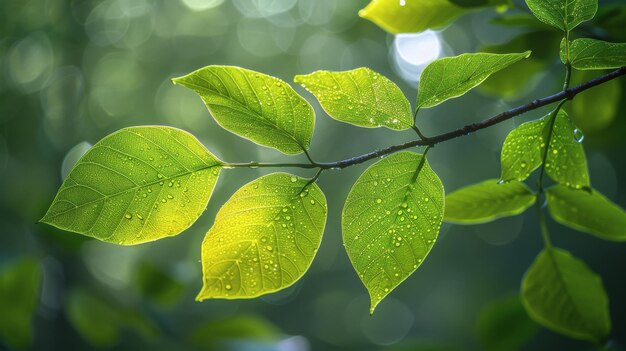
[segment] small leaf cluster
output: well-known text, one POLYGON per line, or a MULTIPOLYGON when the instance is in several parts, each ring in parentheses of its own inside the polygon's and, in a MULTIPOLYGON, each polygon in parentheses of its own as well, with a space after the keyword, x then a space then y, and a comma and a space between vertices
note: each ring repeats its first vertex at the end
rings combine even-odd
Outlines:
MULTIPOLYGON (((348 257, 371 298, 370 313, 389 294, 420 267, 436 243, 442 222, 475 224, 520 214, 535 204, 540 215, 540 229, 546 245, 524 277, 521 294, 525 310, 536 321, 553 330, 578 338, 602 343, 610 332, 608 300, 600 278, 572 254, 551 245, 540 205, 546 198, 550 215, 561 224, 609 240, 626 241, 626 212, 592 188, 580 132, 563 108, 567 98, 545 117, 521 125, 509 133, 501 151, 502 176, 469 186, 446 195, 441 181, 427 161, 427 152, 436 142, 420 133, 418 112, 462 95, 513 65, 520 67, 532 53, 518 46, 518 50, 463 54, 434 61, 422 71, 414 108, 394 82, 367 67, 341 72, 319 71, 295 77, 294 81, 312 94, 331 118, 354 126, 416 132, 426 149, 421 153, 396 148, 384 153, 360 175, 350 191, 342 211, 342 237, 348 257), (523 183, 534 172, 540 172, 536 190, 523 183), (554 185, 545 187, 544 174, 554 185)), ((42 222, 70 231, 120 245, 135 245, 177 235, 193 224, 206 208, 218 179, 224 169, 247 167, 297 167, 318 170, 312 179, 281 172, 267 174, 243 186, 221 207, 201 246, 203 285, 197 300, 252 298, 284 289, 298 281, 308 270, 320 245, 328 213, 325 195, 316 182, 324 170, 353 166, 373 157, 326 163, 315 162, 309 153, 316 117, 312 106, 287 83, 269 75, 234 66, 208 66, 172 81, 197 93, 220 126, 259 145, 275 149, 286 155, 306 154, 309 163, 231 163, 218 159, 188 132, 162 125, 124 128, 100 140, 77 163, 65 179, 42 222)), ((617 68, 626 65, 626 45, 587 39, 569 40, 572 29, 593 17, 598 7, 595 0, 526 0, 529 8, 538 20, 563 32, 559 55, 566 68, 565 90, 570 86, 571 69, 584 70, 617 68)), ((406 1, 406 13, 397 9, 397 0, 375 0, 359 14, 391 32, 418 31, 447 24, 455 18, 476 8, 461 1, 431 0, 406 1), (422 11, 418 19, 411 11, 422 11)), ((508 1, 489 0, 480 6, 507 6, 508 1)))

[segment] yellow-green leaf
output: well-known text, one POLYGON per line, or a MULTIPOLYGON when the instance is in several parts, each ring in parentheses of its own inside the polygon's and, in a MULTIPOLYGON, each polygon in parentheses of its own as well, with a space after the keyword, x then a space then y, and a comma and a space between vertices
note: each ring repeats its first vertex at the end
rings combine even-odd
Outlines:
POLYGON ((221 298, 231 299, 244 298, 251 298, 281 290, 295 283, 306 272, 314 257, 320 244, 327 216, 327 207, 324 195, 315 183, 309 184, 309 180, 284 173, 274 173, 262 177, 249 183, 237 191, 218 212, 214 224, 207 234, 202 244, 203 288, 196 299, 221 298))
POLYGON ((500 183, 495 179, 491 179, 462 188, 446 196, 444 221, 448 222, 464 224, 475 224, 488 222, 506 216, 511 216, 519 214, 523 212, 535 202, 536 197, 533 193, 525 184, 513 180, 505 183, 500 183))
POLYGON ((500 54, 482 53, 464 54, 454 57, 448 57, 437 60, 428 65, 421 74, 418 92, 417 104, 417 108, 425 108, 435 106, 449 99, 461 96, 487 79, 490 75, 503 69, 521 60, 530 56, 530 50, 522 53, 500 54))
POLYGON ((450 23, 463 14, 486 7, 495 6, 506 6, 510 4, 510 0, 488 0, 468 4, 468 1, 456 0, 457 1, 441 0, 372 0, 366 7, 359 12, 359 16, 373 22, 386 31, 394 34, 401 33, 421 32, 427 29, 433 29, 442 27, 450 23))
POLYGON ((626 211, 611 201, 595 190, 590 191, 572 189, 558 185, 547 190, 548 208, 551 215, 556 221, 564 225, 583 232, 589 233, 606 240, 622 241, 626 240, 626 211))
POLYGON ((94 145, 77 163, 65 179, 52 204, 41 221, 59 228, 92 237, 103 241, 124 245, 139 244, 178 234, 188 228, 204 212, 223 164, 216 158, 191 134, 172 127, 144 126, 123 129, 106 137, 94 145))
MULTIPOLYGON (((583 38, 574 40, 570 44, 570 62, 573 68, 580 70, 591 70, 612 69, 619 68, 626 65, 626 43, 615 43, 592 39, 583 38)), ((565 39, 562 40, 560 51, 560 56, 563 63, 567 62, 567 51, 565 39)))
POLYGON ((342 72, 319 71, 306 75, 295 76, 295 82, 301 85, 315 96, 329 116, 337 120, 363 127, 374 128, 383 126, 395 130, 404 130, 413 127, 413 121, 410 104, 402 92, 392 81, 368 68, 360 68, 342 72))
POLYGON ((442 183, 422 155, 407 151, 394 154, 373 164, 361 175, 352 188, 345 203, 342 217, 343 239, 347 253, 355 270, 369 292, 371 300, 371 314, 379 302, 418 268, 432 248, 437 238, 442 220, 444 209, 444 191, 442 183))
POLYGON ((587 340, 598 343, 602 343, 611 330, 607 296, 600 278, 587 267, 584 262, 574 257, 567 251, 555 248, 546 248, 539 255, 524 276, 521 289, 522 301, 529 315, 538 323, 556 332, 564 334, 574 338, 587 340))
POLYGON ((182 77, 173 79, 173 83, 182 85, 196 92, 202 99, 217 122, 227 130, 261 145, 274 148, 286 154, 298 154, 309 148, 314 128, 314 110, 306 100, 296 93, 290 85, 280 79, 253 71, 233 66, 207 66, 182 77))

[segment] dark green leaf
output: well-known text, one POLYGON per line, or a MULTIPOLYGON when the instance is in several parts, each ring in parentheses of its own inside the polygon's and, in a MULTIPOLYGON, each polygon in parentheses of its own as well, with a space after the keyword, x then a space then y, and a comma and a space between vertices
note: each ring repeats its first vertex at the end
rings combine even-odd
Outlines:
POLYGON ((618 241, 622 241, 626 240, 626 211, 612 202, 594 189, 590 192, 582 190, 576 190, 561 186, 556 186, 547 190, 548 202, 548 208, 552 217, 557 221, 562 224, 577 230, 592 234, 604 239, 618 241))
POLYGON ((33 335, 32 317, 36 310, 39 300, 41 273, 39 262, 31 258, 22 258, 22 259, 0 267, 0 309, 2 316, 0 319, 0 344, 4 344, 9 347, 17 349, 25 349, 32 345, 33 335))
POLYGON ((492 179, 477 184, 471 185, 456 191, 446 196, 445 205, 445 213, 444 220, 448 222, 464 224, 475 224, 488 222, 504 216, 511 216, 519 214, 524 211, 534 203, 536 198, 534 194, 525 184, 515 181, 498 184, 498 180, 492 179))
POLYGON ((537 322, 552 330, 574 338, 587 340, 598 343, 602 343, 610 332, 610 321, 608 307, 608 299, 600 278, 587 267, 584 262, 574 257, 567 251, 555 248, 546 248, 540 254, 525 275, 522 284, 522 301, 529 315, 537 322))
POLYGON ((528 316, 518 296, 513 296, 507 298, 494 301, 481 310, 476 322, 476 331, 479 340, 485 351, 495 351, 518 350, 537 332, 537 326, 528 316))

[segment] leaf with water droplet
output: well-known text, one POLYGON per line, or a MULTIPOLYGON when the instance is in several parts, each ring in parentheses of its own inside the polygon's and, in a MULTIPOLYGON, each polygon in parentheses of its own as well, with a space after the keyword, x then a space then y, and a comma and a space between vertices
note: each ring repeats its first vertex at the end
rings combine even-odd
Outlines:
POLYGON ((448 57, 437 60, 429 64, 421 73, 418 91, 417 108, 426 108, 435 106, 449 99, 461 96, 484 81, 492 74, 502 70, 515 63, 530 56, 530 50, 522 53, 499 54, 483 53, 464 54, 454 57, 448 57))
POLYGON ((545 124, 545 117, 541 119, 524 123, 514 129, 509 133, 504 142, 501 154, 501 179, 505 181, 514 180, 523 181, 536 169, 541 165, 543 157, 543 151, 545 148, 545 142, 543 139, 543 131, 545 124))
POLYGON ((444 211, 444 191, 442 183, 422 155, 405 151, 393 154, 373 164, 361 175, 352 188, 345 203, 342 217, 343 239, 347 253, 355 270, 370 294, 372 313, 378 303, 411 274, 415 271, 430 251, 438 235, 444 211), (379 204, 378 198, 383 199, 379 204))
POLYGON ((571 189, 563 186, 558 185, 547 190, 548 209, 551 216, 558 222, 573 229, 592 234, 603 239, 617 241, 622 241, 626 240, 626 211, 595 190, 588 191, 571 189))
POLYGON ((314 111, 307 101, 295 92, 291 86, 278 78, 234 66, 208 66, 181 77, 173 79, 173 83, 183 85, 199 94, 216 121, 227 130, 261 145, 274 148, 286 154, 298 154, 309 148, 314 128, 314 111))
POLYGON ((566 32, 570 31, 580 24, 590 20, 594 17, 598 8, 598 0, 526 0, 526 4, 534 15, 541 21, 566 32))
POLYGON ((449 24, 461 15, 487 7, 495 7, 502 8, 510 5, 510 0, 489 0, 469 3, 463 0, 412 0, 408 1, 398 0, 372 0, 365 8, 359 11, 359 16, 373 22, 388 32, 395 34, 400 33, 410 33, 421 32, 427 29, 433 29, 440 28, 449 24))
MULTIPOLYGON (((581 38, 570 42, 570 55, 569 57, 572 67, 578 70, 591 70, 614 69, 626 66, 626 43, 615 43, 586 38, 581 38)), ((567 60, 567 48, 565 39, 562 40, 561 45, 560 57, 564 64, 567 60)))
POLYGON ((590 270, 583 261, 579 260, 566 251, 561 249, 549 247, 543 250, 526 273, 522 282, 521 293, 522 301, 527 312, 538 323, 556 332, 564 334, 574 338, 600 343, 604 342, 611 328, 608 306, 608 299, 600 277, 590 270))
POLYGON ((178 234, 188 228, 205 210, 221 168, 222 163, 216 158, 192 135, 177 128, 154 126, 125 128, 104 138, 93 146, 77 163, 64 181, 49 209, 41 221, 59 228, 92 237, 103 241, 126 245, 143 243, 178 234), (176 187, 170 188, 165 186, 165 182, 181 182, 189 191, 176 187), (185 204, 185 211, 179 210, 185 204))
POLYGON ((342 72, 319 71, 306 75, 299 75, 295 77, 295 82, 301 85, 314 94, 328 115, 336 120, 367 128, 374 128, 383 126, 393 130, 404 130, 412 127, 413 121, 410 104, 402 92, 393 82, 368 68, 360 68, 342 72))
POLYGON ((530 189, 524 184, 514 180, 498 184, 498 180, 494 179, 490 179, 479 183, 468 186, 451 193, 446 196, 445 205, 445 213, 444 220, 447 222, 463 224, 471 224, 486 223, 505 216, 513 216, 521 213, 535 203, 536 197, 530 189))
POLYGON ((582 144, 574 140, 573 136, 575 128, 568 115, 564 110, 560 110, 555 119, 552 134, 547 155, 545 167, 547 175, 557 183, 578 189, 584 188, 588 188, 590 184, 586 158, 582 144))
POLYGON ((320 244, 326 220, 327 212, 326 200, 321 190, 315 183, 309 184, 309 179, 297 177, 294 183, 291 179, 296 176, 285 173, 273 173, 257 179, 238 190, 218 212, 214 224, 207 234, 202 244, 203 288, 196 299, 223 298, 230 299, 255 297, 284 289, 295 283, 308 269, 320 244), (308 191, 307 197, 300 197, 301 191, 308 191))

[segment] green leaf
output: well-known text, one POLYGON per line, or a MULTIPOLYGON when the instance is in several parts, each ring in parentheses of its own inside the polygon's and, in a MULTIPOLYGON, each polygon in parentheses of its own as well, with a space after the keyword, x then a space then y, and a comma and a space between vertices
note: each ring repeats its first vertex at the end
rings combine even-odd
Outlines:
POLYGON ((418 268, 430 251, 437 238, 444 211, 444 190, 441 182, 422 155, 411 152, 398 152, 379 161, 371 166, 361 175, 352 188, 344 206, 342 219, 343 239, 346 250, 354 268, 370 294, 372 313, 379 302, 418 268))
POLYGON ((612 202, 594 189, 590 192, 582 190, 577 190, 558 185, 547 190, 548 208, 551 215, 556 221, 568 227, 594 235, 607 240, 622 241, 626 240, 626 211, 612 202))
POLYGON ((522 301, 529 315, 537 322, 554 331, 579 339, 600 343, 604 341, 611 329, 608 307, 608 299, 600 278, 587 267, 584 262, 574 257, 567 251, 555 248, 546 248, 540 254, 524 276, 521 289, 522 301))
POLYGON ((551 179, 560 184, 577 189, 586 188, 590 187, 589 177, 585 153, 580 139, 577 140, 580 136, 576 130, 566 112, 561 109, 556 117, 553 128, 552 135, 549 145, 545 166, 546 173, 551 179))
POLYGON ((425 108, 435 106, 451 98, 458 97, 480 84, 492 74, 501 70, 521 60, 530 56, 530 50, 522 53, 502 54, 480 53, 468 54, 464 54, 454 57, 443 58, 435 61, 428 65, 421 74, 418 93, 417 108, 425 108))
POLYGON ((314 128, 314 110, 306 100, 296 93, 290 85, 277 78, 242 68, 231 66, 207 66, 182 77, 173 79, 173 83, 182 85, 196 92, 202 99, 218 124, 227 130, 261 145, 274 148, 286 154, 298 154, 309 148, 314 128))
POLYGON ((200 350, 224 350, 223 341, 238 341, 245 340, 250 341, 271 342, 279 339, 281 332, 275 325, 257 316, 237 315, 229 318, 206 321, 198 325, 188 334, 188 338, 191 344, 200 350))
POLYGON ((501 154, 501 179, 505 181, 515 180, 522 181, 526 179, 530 174, 542 164, 543 154, 545 147, 545 143, 543 139, 543 131, 545 123, 545 117, 541 119, 524 123, 514 129, 509 133, 504 142, 501 154))
POLYGON ((373 0, 363 9, 359 12, 359 16, 373 22, 386 31, 394 34, 420 32, 427 29, 440 28, 450 23, 461 15, 486 7, 493 6, 506 6, 510 4, 510 0, 488 0, 480 1, 457 0, 453 1, 443 0, 410 0, 406 1, 390 0, 373 0))
POLYGON ((501 217, 517 215, 523 212, 535 202, 536 197, 533 193, 525 184, 515 181, 498 184, 498 180, 492 179, 477 184, 471 185, 456 191, 446 196, 445 205, 445 212, 444 221, 449 222, 463 224, 476 224, 489 222, 501 217))
POLYGON ((295 283, 308 269, 320 244, 327 216, 327 207, 324 195, 316 183, 308 184, 310 180, 283 173, 274 173, 262 177, 240 188, 218 212, 213 226, 208 232, 202 244, 202 258, 204 286, 196 299, 221 298, 231 299, 242 298, 251 298, 281 290, 295 283))
POLYGON ((119 342, 121 335, 122 321, 117 311, 110 305, 106 302, 89 293, 80 290, 76 290, 70 294, 66 308, 66 312, 69 322, 84 339, 92 345, 96 347, 109 348, 115 345, 119 342))
POLYGON ((479 340, 485 351, 519 350, 537 332, 538 326, 528 316, 518 296, 517 295, 494 301, 481 310, 476 321, 476 331, 479 340))
MULTIPOLYGON (((578 94, 570 103, 569 108, 570 116, 577 127, 586 133, 592 134, 604 131, 613 123, 618 114, 622 92, 622 83, 618 80, 612 80, 578 94), (588 117, 593 115, 593 118, 588 117)), ((571 79, 572 85, 577 85, 597 77, 598 72, 592 71, 574 71, 571 79)))
POLYGON ((4 344, 9 347, 17 349, 25 349, 32 345, 33 335, 32 317, 36 310, 39 300, 39 295, 41 276, 41 270, 38 262, 31 258, 23 258, 4 266, 0 267, 0 311, 2 311, 2 318, 0 318, 0 345, 4 344))
POLYGON ((299 75, 295 77, 295 82, 301 85, 315 96, 329 116, 337 120, 363 127, 374 128, 383 126, 395 130, 404 130, 413 127, 413 121, 410 104, 402 92, 392 81, 368 68, 360 68, 349 71, 341 72, 318 71, 307 75, 299 75))
POLYGON ((222 165, 195 137, 179 129, 157 126, 144 126, 123 129, 106 137, 94 145, 77 163, 64 181, 48 211, 41 221, 59 228, 92 237, 107 242, 128 245, 143 243, 178 234, 189 227, 204 211, 211 195, 222 165))
POLYGON ((580 24, 590 20, 594 17, 598 7, 598 0, 526 0, 527 5, 535 16, 541 21, 566 32, 570 31, 580 24))
MULTIPOLYGON (((615 43, 592 39, 588 39, 584 38, 575 40, 570 43, 570 61, 573 68, 580 70, 591 70, 612 69, 619 68, 626 65, 626 43, 615 43)), ((562 40, 560 50, 560 58, 563 63, 567 63, 567 51, 565 38, 562 40)))
POLYGON ((137 269, 132 280, 136 285, 136 287, 142 298, 146 298, 163 307, 168 307, 174 304, 181 296, 184 290, 184 284, 178 280, 171 274, 155 264, 150 262, 141 262, 137 267, 137 269))

